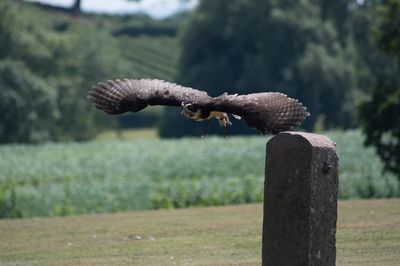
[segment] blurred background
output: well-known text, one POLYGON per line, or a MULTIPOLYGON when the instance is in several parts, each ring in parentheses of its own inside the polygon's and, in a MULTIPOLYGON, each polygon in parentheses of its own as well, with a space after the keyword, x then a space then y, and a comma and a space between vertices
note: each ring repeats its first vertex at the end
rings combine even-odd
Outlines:
POLYGON ((213 97, 225 92, 242 94, 265 91, 280 91, 300 100, 312 114, 302 126, 302 130, 328 135, 336 141, 341 159, 341 198, 399 197, 400 191, 400 0, 306 0, 302 1, 282 0, 218 0, 130 0, 107 1, 83 0, 1 0, 0 7, 0 217, 27 217, 145 209, 213 205, 261 201, 262 195, 265 138, 247 127, 243 121, 234 120, 227 140, 218 138, 223 132, 216 122, 210 124, 209 137, 203 140, 189 137, 200 137, 207 124, 193 122, 182 117, 179 109, 152 107, 138 113, 118 116, 108 116, 90 106, 85 96, 92 85, 108 79, 125 78, 151 78, 160 79, 207 91, 213 97))

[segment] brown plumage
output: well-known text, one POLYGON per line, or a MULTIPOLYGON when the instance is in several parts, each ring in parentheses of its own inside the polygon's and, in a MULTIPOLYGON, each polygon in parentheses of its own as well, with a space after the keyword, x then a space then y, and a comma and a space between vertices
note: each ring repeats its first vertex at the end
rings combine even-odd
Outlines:
POLYGON ((139 79, 141 80, 127 79, 120 80, 116 79, 101 83, 93 87, 89 93, 88 97, 95 107, 104 111, 110 114, 121 114, 127 112, 137 112, 150 105, 182 106, 184 115, 197 121, 217 118, 222 126, 230 124, 227 113, 232 114, 236 117, 243 117, 249 126, 257 129, 264 134, 268 132, 275 134, 281 131, 289 130, 300 125, 309 114, 304 106, 296 100, 288 97, 284 94, 276 92, 255 93, 246 95, 229 95, 225 93, 217 97, 210 97, 206 92, 159 80, 139 79))

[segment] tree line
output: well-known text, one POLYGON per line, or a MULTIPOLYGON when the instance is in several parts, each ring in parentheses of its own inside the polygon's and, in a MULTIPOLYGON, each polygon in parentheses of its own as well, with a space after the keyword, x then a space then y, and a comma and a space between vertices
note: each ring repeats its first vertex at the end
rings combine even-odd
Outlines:
MULTIPOLYGON (((182 37, 182 55, 177 81, 185 85, 203 89, 216 96, 224 92, 235 93, 248 93, 266 91, 280 91, 300 100, 308 109, 311 115, 302 126, 307 130, 340 128, 345 129, 359 127, 358 110, 359 104, 369 97, 372 84, 376 78, 395 75, 393 68, 395 60, 377 48, 372 32, 379 23, 379 16, 376 11, 379 1, 340 0, 336 1, 322 0, 293 1, 289 0, 234 1, 223 0, 219 1, 203 0, 183 30, 182 37)), ((191 123, 181 123, 176 110, 166 111, 166 121, 160 129, 163 136, 183 136, 189 134, 198 134, 199 125, 191 123)), ((251 133, 241 121, 234 121, 236 125, 230 129, 232 133, 251 133)), ((218 132, 218 126, 210 131, 218 132)))
MULTIPOLYGON (((181 52, 177 78, 173 80, 184 85, 204 90, 214 97, 224 92, 235 93, 249 93, 265 91, 280 91, 305 103, 311 115, 302 126, 308 130, 345 129, 364 126, 368 144, 376 145, 381 156, 390 163, 389 169, 398 171, 399 159, 399 105, 399 0, 306 0, 302 1, 282 0, 238 1, 218 0, 201 0, 194 11, 172 23, 181 25, 178 30, 181 52)), ((116 42, 115 29, 108 31, 102 29, 114 23, 92 17, 73 17, 60 19, 50 12, 45 17, 42 11, 25 2, 4 0, 0 4, 0 143, 78 140, 92 139, 100 129, 110 127, 113 120, 93 110, 86 100, 87 91, 93 83, 107 79, 125 76, 139 78, 131 76, 127 61, 116 42)), ((167 109, 160 114, 157 126, 162 137, 178 137, 190 135, 200 135, 207 125, 186 120, 179 115, 179 110, 167 109)), ((228 134, 255 134, 241 120, 234 120, 228 134)), ((222 133, 215 122, 209 128, 209 133, 222 133)), ((72 7, 79 11, 80 0, 72 7)))

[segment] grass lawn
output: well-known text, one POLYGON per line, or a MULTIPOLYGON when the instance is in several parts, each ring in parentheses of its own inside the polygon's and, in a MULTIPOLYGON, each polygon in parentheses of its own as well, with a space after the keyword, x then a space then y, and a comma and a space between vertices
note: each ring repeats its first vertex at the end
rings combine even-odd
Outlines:
POLYGON ((96 139, 99 140, 125 140, 144 139, 157 139, 159 138, 158 134, 157 129, 153 128, 139 128, 137 129, 112 130, 106 131, 99 134, 96 139))
MULTIPOLYGON (((137 212, 78 216, 64 218, 58 217, 15 220, 4 219, 0 221, 0 265, 6 265, 94 265, 124 264, 129 265, 259 265, 261 261, 261 240, 262 208, 261 204, 235 206, 137 212)), ((337 237, 337 265, 399 265, 400 257, 400 198, 389 200, 363 200, 339 201, 339 217, 337 237)))

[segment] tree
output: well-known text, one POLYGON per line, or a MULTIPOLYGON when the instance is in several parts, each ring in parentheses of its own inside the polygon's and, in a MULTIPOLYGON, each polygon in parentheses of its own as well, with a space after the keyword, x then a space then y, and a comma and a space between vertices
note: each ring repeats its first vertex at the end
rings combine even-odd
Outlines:
POLYGON ((37 142, 54 139, 54 128, 59 117, 56 101, 57 97, 56 93, 46 81, 35 75, 21 62, 17 61, 0 61, 0 121, 0 143, 19 142, 37 142))
POLYGON ((74 5, 73 3, 72 9, 75 14, 79 14, 81 11, 81 0, 75 0, 74 5))
POLYGON ((376 33, 376 40, 379 48, 395 58, 397 62, 393 67, 392 71, 395 72, 390 76, 378 76, 372 89, 371 99, 362 104, 360 109, 360 113, 363 129, 366 135, 366 145, 375 146, 378 154, 385 164, 385 169, 400 175, 400 80, 400 0, 390 0, 385 4, 379 5, 378 10, 382 18, 382 22, 376 33))
POLYGON ((120 68, 124 63, 115 44, 108 34, 77 20, 65 22, 65 18, 51 17, 47 23, 37 17, 43 16, 42 11, 20 1, 0 1, 0 142, 27 142, 79 140, 86 140, 94 137, 107 121, 91 108, 86 99, 87 91, 94 82, 112 78, 123 72, 120 68), (72 24, 65 31, 59 32, 53 26, 59 22, 72 24))
MULTIPOLYGON (((270 0, 254 1, 232 1, 224 0, 218 1, 202 0, 182 35, 182 43, 183 49, 178 78, 178 82, 185 85, 203 89, 215 96, 226 91, 232 93, 245 93, 265 91, 280 91, 300 100, 308 107, 311 115, 305 122, 304 126, 310 130, 318 119, 325 118, 323 123, 325 128, 340 127, 351 127, 355 125, 355 108, 348 108, 352 103, 352 93, 355 87, 354 48, 346 42, 341 40, 334 19, 328 19, 331 13, 338 15, 339 11, 329 12, 330 5, 325 5, 324 9, 313 1, 274 1, 270 0)), ((180 135, 193 133, 198 125, 181 124, 173 119, 168 119, 167 124, 180 128, 180 135)), ((245 127, 238 126, 235 120, 235 133, 244 133, 245 127)), ((161 135, 170 136, 167 128, 161 126, 161 135)), ((172 117, 172 111, 166 111, 166 117, 172 117)))

